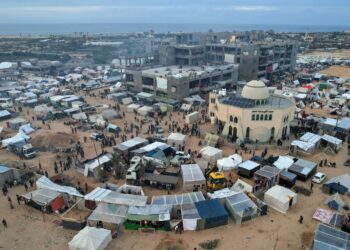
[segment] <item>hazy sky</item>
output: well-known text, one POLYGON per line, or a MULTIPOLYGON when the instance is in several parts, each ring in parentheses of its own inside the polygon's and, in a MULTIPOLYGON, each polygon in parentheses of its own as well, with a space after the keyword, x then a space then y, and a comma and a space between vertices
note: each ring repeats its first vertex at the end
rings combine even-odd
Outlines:
POLYGON ((194 23, 215 24, 219 23, 234 24, 279 24, 284 25, 288 24, 295 25, 335 25, 350 26, 350 0, 175 0, 126 0, 122 1, 118 0, 0 0, 0 23, 194 23))

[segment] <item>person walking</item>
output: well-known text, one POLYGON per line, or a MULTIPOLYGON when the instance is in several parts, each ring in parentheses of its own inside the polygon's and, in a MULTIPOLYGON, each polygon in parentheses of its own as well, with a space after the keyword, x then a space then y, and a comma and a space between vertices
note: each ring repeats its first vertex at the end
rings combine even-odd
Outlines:
POLYGON ((314 186, 313 182, 311 182, 310 189, 310 191, 313 191, 313 186, 314 186))
POLYGON ((6 228, 7 228, 7 222, 4 218, 2 221, 3 226, 6 228))
POLYGON ((303 222, 303 216, 300 216, 299 220, 298 221, 301 225, 303 222))

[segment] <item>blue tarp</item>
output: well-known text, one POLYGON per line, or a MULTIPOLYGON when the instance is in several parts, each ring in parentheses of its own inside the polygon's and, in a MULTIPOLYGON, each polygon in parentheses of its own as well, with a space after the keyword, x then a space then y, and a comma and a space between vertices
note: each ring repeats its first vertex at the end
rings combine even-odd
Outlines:
POLYGON ((218 199, 214 199, 210 200, 206 200, 194 203, 198 211, 199 216, 204 220, 205 220, 205 228, 210 228, 228 224, 228 213, 218 199))
POLYGON ((331 190, 334 192, 337 192, 343 195, 348 191, 348 188, 344 186, 339 183, 337 183, 331 182, 333 183, 329 183, 323 184, 326 186, 331 190))

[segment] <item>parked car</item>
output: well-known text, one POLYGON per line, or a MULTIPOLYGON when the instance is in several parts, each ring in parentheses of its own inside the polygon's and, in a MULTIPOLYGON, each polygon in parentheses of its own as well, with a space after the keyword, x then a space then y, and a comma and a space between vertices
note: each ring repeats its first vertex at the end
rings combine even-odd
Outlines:
POLYGON ((91 134, 90 138, 96 141, 102 141, 104 139, 104 135, 100 133, 96 132, 95 132, 91 134))
POLYGON ((182 151, 176 151, 175 155, 178 156, 180 157, 178 158, 185 160, 189 160, 191 157, 191 155, 186 153, 182 151))
POLYGON ((319 172, 317 172, 312 179, 312 182, 319 184, 323 182, 326 178, 326 174, 319 172))
POLYGON ((155 130, 157 134, 161 134, 165 131, 164 130, 161 126, 157 126, 156 125, 155 130))

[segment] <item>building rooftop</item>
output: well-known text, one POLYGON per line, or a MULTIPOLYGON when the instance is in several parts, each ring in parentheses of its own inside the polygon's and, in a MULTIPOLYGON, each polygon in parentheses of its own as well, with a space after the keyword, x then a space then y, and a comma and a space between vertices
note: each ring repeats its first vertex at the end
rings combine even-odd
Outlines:
POLYGON ((242 97, 249 99, 256 100, 261 100, 269 98, 270 95, 268 89, 265 84, 261 81, 254 80, 249 82, 243 87, 242 93, 242 97))
POLYGON ((270 108, 287 108, 291 106, 292 104, 292 100, 285 98, 281 96, 276 96, 272 95, 267 99, 267 103, 262 105, 257 105, 255 101, 256 100, 253 100, 238 96, 228 96, 219 98, 219 102, 223 103, 224 104, 233 106, 241 108, 248 108, 246 109, 253 108, 265 109, 270 108))
POLYGON ((231 64, 227 64, 229 65, 215 66, 182 66, 180 69, 180 66, 176 65, 161 67, 157 67, 149 69, 142 70, 142 74, 155 76, 158 77, 167 77, 171 76, 177 78, 187 77, 194 76, 199 76, 203 74, 207 74, 216 71, 220 70, 224 70, 232 68, 237 65, 231 64))

